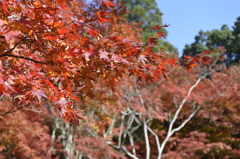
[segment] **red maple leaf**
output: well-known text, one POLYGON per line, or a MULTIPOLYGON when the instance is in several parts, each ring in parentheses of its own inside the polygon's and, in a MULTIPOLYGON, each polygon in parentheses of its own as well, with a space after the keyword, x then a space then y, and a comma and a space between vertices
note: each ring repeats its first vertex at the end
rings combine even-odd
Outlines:
POLYGON ((163 27, 168 27, 170 25, 166 25, 166 24, 162 26, 160 25, 152 26, 152 29, 161 29, 163 27))
POLYGON ((191 56, 185 55, 184 56, 185 58, 189 59, 193 58, 191 56))
POLYGON ((157 33, 158 37, 161 37, 159 38, 164 37, 165 37, 164 32, 159 32, 157 33))
POLYGON ((94 37, 97 38, 98 36, 98 31, 96 30, 88 30, 89 34, 94 37))
POLYGON ((159 38, 154 37, 150 37, 148 40, 149 43, 158 45, 159 44, 155 41, 159 38))
POLYGON ((5 26, 0 26, 0 35, 1 35, 5 36, 7 42, 11 41, 9 40, 13 40, 16 39, 20 34, 21 36, 21 32, 19 31, 10 30, 5 26))
POLYGON ((163 26, 157 25, 156 26, 152 26, 152 29, 159 29, 163 26))
POLYGON ((111 54, 111 59, 115 62, 119 62, 123 59, 117 54, 111 54))
POLYGON ((39 101, 40 103, 42 98, 43 97, 47 98, 47 97, 44 91, 42 90, 38 90, 40 89, 33 88, 33 90, 31 92, 32 95, 37 96, 37 97, 39 101))
POLYGON ((105 51, 100 50, 99 52, 100 56, 100 59, 109 59, 108 55, 109 53, 105 51))
POLYGON ((104 0, 103 3, 109 8, 112 6, 117 6, 111 2, 107 0, 104 0))
POLYGON ((50 36, 47 36, 43 37, 44 39, 51 40, 51 41, 57 38, 58 37, 50 36))
POLYGON ((213 51, 207 50, 206 50, 201 53, 204 53, 208 54, 213 51))
POLYGON ((168 27, 170 25, 166 25, 166 24, 161 27, 168 27))
POLYGON ((69 102, 65 99, 67 98, 61 98, 61 99, 55 102, 55 104, 57 104, 61 106, 62 107, 63 107, 69 102))
POLYGON ((92 55, 92 52, 91 51, 87 51, 83 50, 83 58, 84 56, 87 61, 88 61, 90 56, 92 55))
POLYGON ((103 25, 103 22, 111 22, 111 20, 110 20, 105 16, 109 13, 107 12, 100 12, 100 9, 97 13, 99 23, 103 25))
POLYGON ((85 118, 77 113, 79 113, 83 111, 81 110, 75 111, 70 108, 67 108, 66 106, 64 107, 58 107, 58 110, 61 117, 68 123, 72 126, 74 123, 77 127, 79 124, 79 119, 83 119, 85 118))

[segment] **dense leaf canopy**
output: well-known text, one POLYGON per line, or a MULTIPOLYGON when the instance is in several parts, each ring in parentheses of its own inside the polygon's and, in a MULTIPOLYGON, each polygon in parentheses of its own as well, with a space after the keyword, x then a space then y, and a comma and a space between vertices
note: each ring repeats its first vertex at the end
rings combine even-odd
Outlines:
POLYGON ((137 40, 138 30, 135 25, 128 25, 121 16, 125 13, 124 7, 105 0, 93 2, 89 6, 83 1, 53 1, 49 0, 35 1, 23 1, 19 2, 12 0, 2 0, 1 5, 0 21, 1 39, 0 68, 1 72, 0 83, 0 93, 1 97, 6 96, 13 97, 18 104, 33 105, 44 104, 49 103, 53 104, 63 118, 70 123, 74 122, 78 124, 78 119, 83 117, 78 115, 72 108, 73 103, 86 96, 94 97, 93 88, 93 84, 100 80, 104 80, 107 87, 113 89, 121 79, 123 74, 134 75, 138 77, 138 80, 146 79, 147 81, 160 78, 166 71, 166 64, 176 65, 176 60, 169 58, 163 53, 155 53, 151 50, 158 44, 156 41, 158 37, 150 36, 146 43, 137 40), (127 25, 130 30, 123 30, 127 25))

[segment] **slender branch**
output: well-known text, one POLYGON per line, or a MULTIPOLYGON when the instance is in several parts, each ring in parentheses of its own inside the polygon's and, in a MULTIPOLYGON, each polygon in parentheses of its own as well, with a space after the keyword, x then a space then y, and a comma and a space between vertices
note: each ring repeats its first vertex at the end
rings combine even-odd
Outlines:
MULTIPOLYGON (((131 115, 130 118, 129 118, 127 123, 127 127, 123 132, 123 140, 121 145, 124 145, 126 138, 127 133, 128 133, 131 128, 132 125, 134 121, 134 119, 131 115)), ((121 134, 120 133, 120 135, 121 135, 121 134)))
POLYGON ((177 110, 174 116, 174 117, 171 122, 169 127, 168 132, 169 134, 172 130, 173 124, 174 124, 179 114, 182 109, 183 106, 189 97, 193 89, 199 84, 202 79, 201 76, 196 82, 189 90, 186 97, 185 97, 177 110))
POLYGON ((200 108, 199 106, 198 108, 194 110, 188 118, 178 127, 172 130, 171 135, 170 133, 170 137, 174 132, 178 131, 184 127, 187 123, 187 121, 188 123, 191 119, 196 113, 200 108))
POLYGON ((26 37, 24 38, 19 41, 9 50, 0 55, 0 58, 5 56, 18 58, 28 60, 36 63, 45 64, 49 64, 49 62, 44 62, 35 60, 27 57, 15 55, 9 54, 10 53, 19 46, 20 43, 26 39, 26 37))
POLYGON ((162 143, 161 147, 159 152, 158 159, 161 159, 162 153, 165 146, 168 140, 172 135, 175 132, 179 130, 186 125, 187 122, 191 120, 191 119, 196 113, 200 108, 201 107, 199 107, 193 111, 189 117, 177 128, 173 129, 173 126, 178 116, 182 109, 183 105, 184 105, 191 94, 194 88, 199 84, 201 80, 207 76, 207 74, 205 74, 205 75, 199 78, 198 79, 195 83, 189 90, 186 96, 182 101, 180 105, 175 113, 173 118, 170 123, 167 135, 163 142, 162 143))
POLYGON ((201 107, 199 106, 198 108, 194 110, 188 118, 178 127, 174 129, 169 133, 168 133, 161 146, 158 150, 159 151, 158 158, 159 159, 161 159, 162 153, 164 148, 166 144, 166 143, 173 134, 174 133, 178 131, 184 127, 192 118, 197 112, 201 107))
POLYGON ((147 128, 149 126, 147 126, 145 117, 143 117, 143 124, 144 134, 146 145, 146 159, 149 159, 150 157, 150 145, 148 137, 148 133, 147 128))
POLYGON ((126 154, 134 159, 140 159, 134 155, 127 150, 126 147, 122 146, 117 146, 113 144, 109 141, 107 141, 107 144, 111 146, 116 149, 120 149, 124 150, 124 151, 126 154))
POLYGON ((122 118, 120 128, 120 132, 118 140, 118 146, 122 145, 122 141, 121 143, 122 139, 123 129, 123 125, 125 117, 125 115, 122 115, 122 118))
MULTIPOLYGON (((150 127, 147 127, 149 131, 152 135, 154 135, 157 145, 157 146, 158 151, 159 153, 161 148, 158 135, 154 132, 153 131, 150 127)), ((160 152, 158 155, 158 159, 160 155, 160 152)))
POLYGON ((21 109, 25 107, 25 105, 23 106, 16 108, 18 109, 13 110, 14 106, 8 111, 4 113, 0 114, 0 116, 3 116, 7 114, 16 112, 16 111, 21 109))
POLYGON ((39 109, 41 110, 35 110, 33 107, 33 105, 31 109, 23 108, 26 110, 35 112, 40 113, 44 111, 40 108, 39 109))
POLYGON ((9 50, 0 55, 0 58, 5 56, 9 54, 8 53, 12 52, 21 42, 25 40, 25 39, 26 38, 22 39, 16 43, 13 47, 14 48, 12 48, 9 50))
MULTIPOLYGON (((114 114, 112 121, 112 122, 107 131, 106 130, 106 134, 104 131, 103 135, 104 140, 105 139, 110 136, 112 135, 112 133, 115 123, 115 116, 114 114)), ((107 138, 107 140, 108 140, 108 139, 107 138)))
POLYGON ((132 147, 132 151, 134 156, 136 156, 136 153, 134 141, 132 136, 130 132, 127 132, 127 133, 129 137, 130 143, 132 147))
POLYGON ((27 60, 31 61, 35 63, 45 64, 49 64, 49 62, 45 62, 39 61, 29 58, 21 56, 15 55, 6 54, 5 56, 18 58, 27 60))
MULTIPOLYGON (((150 145, 148 135, 147 125, 145 116, 143 116, 143 126, 144 134, 146 145, 146 159, 149 159, 150 157, 150 145)), ((136 86, 135 87, 135 83, 134 86, 133 84, 134 88, 138 95, 140 103, 143 108, 145 107, 144 101, 141 96, 141 95, 138 90, 136 86)))

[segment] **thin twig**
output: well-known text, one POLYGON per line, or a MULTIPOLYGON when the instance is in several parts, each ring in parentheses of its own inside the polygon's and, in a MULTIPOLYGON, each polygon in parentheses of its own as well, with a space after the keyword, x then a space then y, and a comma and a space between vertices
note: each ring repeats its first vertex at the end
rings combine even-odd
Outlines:
POLYGON ((0 114, 0 116, 3 116, 7 114, 16 112, 16 111, 21 109, 25 107, 25 106, 18 107, 17 109, 13 110, 14 106, 10 109, 10 110, 4 113, 0 114))
POLYGON ((8 54, 10 53, 19 46, 20 43, 26 39, 26 37, 24 38, 19 41, 9 50, 0 55, 0 59, 2 57, 7 57, 5 56, 12 57, 28 60, 36 63, 45 64, 49 64, 49 62, 44 62, 35 60, 27 57, 16 55, 8 54))
POLYGON ((39 61, 29 58, 21 56, 15 55, 6 54, 5 56, 18 58, 27 60, 31 61, 35 63, 46 64, 51 64, 49 62, 45 62, 39 61))
POLYGON ((26 38, 22 39, 16 43, 13 47, 14 48, 12 48, 9 50, 0 55, 0 58, 5 56, 9 54, 8 53, 12 52, 21 42, 25 40, 25 39, 26 38))
POLYGON ((120 149, 121 149, 128 155, 134 159, 140 159, 134 155, 127 150, 125 146, 117 146, 113 144, 109 141, 107 141, 108 142, 106 143, 114 148, 119 150, 120 149))

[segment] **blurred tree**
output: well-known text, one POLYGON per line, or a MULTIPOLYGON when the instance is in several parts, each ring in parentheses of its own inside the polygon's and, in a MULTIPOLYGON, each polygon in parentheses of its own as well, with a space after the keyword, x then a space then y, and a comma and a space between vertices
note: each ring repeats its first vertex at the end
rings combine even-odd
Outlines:
POLYGON ((239 63, 240 61, 240 17, 238 17, 236 22, 234 24, 233 29, 233 33, 232 31, 234 38, 233 43, 234 63, 239 63))
POLYGON ((200 32, 199 30, 199 35, 195 36, 195 42, 189 45, 185 45, 185 47, 183 51, 183 55, 189 55, 194 56, 204 50, 209 49, 213 50, 218 48, 220 46, 224 46, 228 52, 224 53, 227 55, 227 62, 228 64, 239 63, 240 57, 240 17, 238 17, 233 27, 233 31, 232 29, 231 31, 227 25, 223 25, 220 30, 215 29, 211 31, 207 31, 205 32, 201 30, 200 32))
MULTIPOLYGON (((157 6, 157 4, 155 0, 120 0, 126 5, 127 9, 129 12, 125 17, 129 22, 133 22, 142 23, 143 35, 143 41, 146 42, 148 38, 154 35, 154 34, 151 27, 154 26, 158 25, 162 25, 162 14, 157 6)), ((156 49, 163 48, 167 51, 173 53, 178 53, 178 50, 173 45, 168 42, 163 40, 159 40, 159 42, 160 46, 156 49)), ((167 32, 163 27, 162 30, 164 33, 165 37, 167 37, 167 32)))

